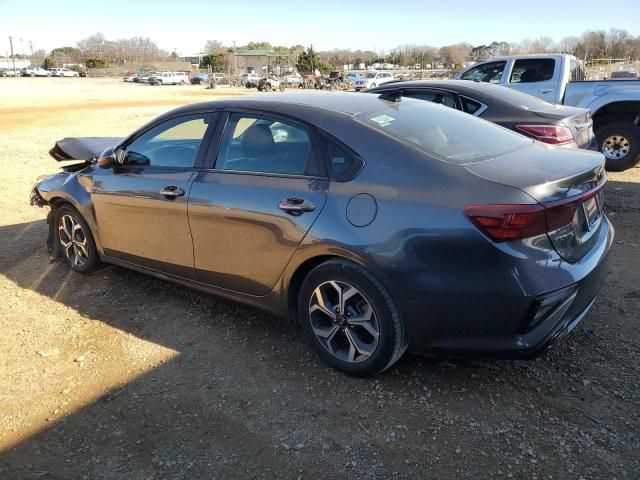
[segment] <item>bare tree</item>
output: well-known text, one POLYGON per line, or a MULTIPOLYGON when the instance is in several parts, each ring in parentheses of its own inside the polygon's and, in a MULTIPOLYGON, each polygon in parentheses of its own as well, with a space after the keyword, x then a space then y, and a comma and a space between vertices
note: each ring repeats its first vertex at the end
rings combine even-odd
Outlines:
POLYGON ((630 55, 631 42, 633 39, 626 30, 616 29, 610 29, 605 35, 605 42, 607 53, 610 56, 614 58, 624 58, 630 55))
POLYGON ((604 31, 588 31, 583 33, 580 43, 576 49, 576 55, 585 60, 586 61, 595 58, 600 58, 606 55, 606 50, 605 35, 604 31))
POLYGON ((557 45, 559 50, 563 53, 574 54, 580 42, 579 38, 575 36, 568 36, 563 38, 559 41, 557 45))
POLYGON ((525 53, 548 53, 552 52, 556 50, 556 46, 554 41, 551 37, 543 36, 533 41, 530 47, 530 51, 525 53))
POLYGON ((224 48, 222 42, 218 40, 206 40, 205 44, 203 49, 204 53, 210 53, 218 51, 224 48))

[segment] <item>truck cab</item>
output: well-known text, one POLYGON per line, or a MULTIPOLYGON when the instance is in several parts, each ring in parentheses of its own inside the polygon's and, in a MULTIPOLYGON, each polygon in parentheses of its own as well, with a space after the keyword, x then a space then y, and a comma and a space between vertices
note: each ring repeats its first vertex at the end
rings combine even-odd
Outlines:
POLYGON ((454 79, 492 83, 515 89, 555 104, 586 108, 590 110, 599 150, 606 156, 606 169, 613 171, 621 171, 633 167, 640 159, 640 80, 609 80, 587 81, 584 66, 575 56, 566 54, 540 54, 497 57, 473 65, 457 74, 454 79))
POLYGON ((584 65, 573 55, 557 54, 559 55, 528 55, 497 57, 489 61, 474 65, 454 78, 458 79, 478 81, 503 85, 537 97, 552 103, 562 103, 566 86, 569 81, 580 81, 585 79, 584 65))

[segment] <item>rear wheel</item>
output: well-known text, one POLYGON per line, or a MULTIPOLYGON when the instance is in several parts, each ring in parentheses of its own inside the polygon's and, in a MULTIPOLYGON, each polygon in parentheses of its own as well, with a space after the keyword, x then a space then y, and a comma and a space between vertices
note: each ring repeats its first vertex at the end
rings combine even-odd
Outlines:
POLYGON ((72 269, 83 274, 93 271, 100 265, 100 261, 95 242, 89 227, 77 210, 69 205, 63 205, 56 210, 56 226, 57 238, 60 250, 65 259, 72 269))
POLYGON ((606 158, 606 169, 612 171, 622 171, 632 167, 640 160, 640 126, 636 126, 630 121, 614 121, 606 124, 597 130, 596 133, 599 149, 603 153, 606 158))
POLYGON ((298 302, 298 312, 302 326, 320 357, 332 366, 350 375, 362 377, 380 373, 395 363, 402 355, 406 349, 407 343, 403 324, 391 297, 382 284, 369 272, 356 264, 342 260, 328 260, 312 270, 305 279, 300 290, 298 302))

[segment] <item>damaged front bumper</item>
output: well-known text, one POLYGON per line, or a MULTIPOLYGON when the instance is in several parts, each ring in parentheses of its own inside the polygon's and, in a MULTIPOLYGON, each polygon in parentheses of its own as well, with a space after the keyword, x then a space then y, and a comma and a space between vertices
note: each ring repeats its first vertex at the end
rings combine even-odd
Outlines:
POLYGON ((30 196, 30 205, 33 206, 41 207, 49 206, 49 204, 40 194, 37 188, 37 186, 34 186, 31 191, 30 196))

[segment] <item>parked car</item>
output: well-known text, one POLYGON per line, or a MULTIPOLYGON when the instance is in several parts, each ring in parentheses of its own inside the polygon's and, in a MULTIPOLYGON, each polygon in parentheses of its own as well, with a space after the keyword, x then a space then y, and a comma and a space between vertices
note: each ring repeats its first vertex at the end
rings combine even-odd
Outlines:
POLYGON ((351 72, 346 75, 345 80, 346 81, 353 83, 355 85, 356 82, 361 79, 361 75, 359 73, 355 72, 351 72))
POLYGON ((63 68, 54 68, 48 70, 51 72, 52 77, 80 77, 79 72, 77 72, 65 67, 61 67, 63 68))
POLYGON ((478 63, 456 75, 456 79, 494 83, 524 92, 553 103, 588 108, 591 112, 599 150, 603 152, 606 158, 606 169, 614 171, 620 171, 633 167, 640 159, 640 129, 638 125, 640 114, 640 82, 632 80, 585 81, 584 67, 577 58, 570 55, 550 54, 548 55, 528 55, 499 57, 478 63))
POLYGON ((152 85, 183 85, 189 82, 188 75, 184 72, 164 72, 158 73, 150 76, 147 82, 152 85))
POLYGON ((20 71, 19 69, 7 68, 0 68, 0 77, 15 77, 20 76, 20 71))
POLYGON ((209 75, 206 73, 200 73, 200 72, 192 75, 190 79, 190 83, 192 84, 196 84, 207 83, 209 80, 209 75))
POLYGON ((138 79, 142 76, 144 76, 144 74, 137 73, 135 74, 129 74, 124 77, 123 80, 125 82, 131 83, 136 82, 136 79, 138 79))
POLYGON ((161 76, 163 72, 145 72, 143 73, 142 73, 133 80, 136 83, 140 83, 147 84, 150 82, 150 78, 154 76, 161 76))
POLYGON ((37 68, 31 67, 26 67, 22 69, 21 70, 21 75, 23 76, 38 77, 51 77, 52 75, 53 74, 49 71, 45 69, 38 67, 37 68))
POLYGON ((440 104, 466 112, 545 143, 560 146, 597 150, 597 144, 593 131, 593 125, 589 109, 554 105, 532 96, 515 90, 503 88, 497 85, 467 81, 393 81, 376 88, 367 90, 368 93, 414 98, 440 104))
POLYGON ((356 80, 354 84, 356 92, 364 89, 375 88, 375 87, 394 80, 394 78, 392 74, 388 72, 371 71, 366 73, 363 77, 356 80))
POLYGON ((297 72, 293 72, 295 73, 287 75, 284 78, 287 84, 291 86, 298 87, 302 83, 303 79, 301 75, 297 72))
POLYGON ((627 80, 636 80, 640 77, 638 77, 638 72, 637 72, 633 70, 628 70, 630 71, 616 71, 611 73, 610 78, 612 80, 618 80, 622 79, 627 80))
POLYGON ((255 88, 262 77, 260 74, 253 72, 249 73, 246 73, 242 75, 241 83, 248 88, 255 88))
MULTIPOLYGON (((281 83, 279 79, 273 75, 268 76, 264 77, 259 80, 257 85, 258 91, 272 91, 279 90, 281 86, 281 83)), ((284 84, 283 87, 284 89, 284 84)))
POLYGON ((609 270, 608 255, 615 234, 603 210, 604 159, 601 153, 550 147, 464 113, 419 100, 387 101, 376 95, 320 92, 239 97, 185 106, 162 115, 125 138, 68 138, 57 142, 50 154, 57 160, 84 160, 38 180, 31 193, 31 204, 48 207, 49 243, 53 258, 62 257, 75 272, 88 273, 105 261, 299 319, 319 355, 330 365, 356 376, 380 373, 400 358, 406 349, 436 352, 467 352, 525 358, 539 355, 572 330, 586 316, 609 270))

